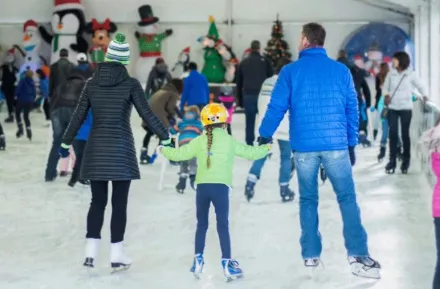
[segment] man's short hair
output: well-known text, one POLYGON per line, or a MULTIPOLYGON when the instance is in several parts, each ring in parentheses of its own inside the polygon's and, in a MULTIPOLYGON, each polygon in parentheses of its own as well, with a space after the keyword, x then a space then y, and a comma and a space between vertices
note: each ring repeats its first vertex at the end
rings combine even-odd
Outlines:
POLYGON ((279 74, 283 67, 288 64, 292 62, 290 58, 284 57, 283 57, 279 59, 278 60, 276 64, 276 73, 279 74))
POLYGON ((191 70, 197 70, 198 68, 197 64, 194 62, 190 62, 188 65, 188 69, 191 70))
POLYGON ((305 24, 302 28, 302 33, 304 37, 306 37, 310 44, 311 45, 324 46, 326 36, 326 32, 323 26, 317 23, 312 22, 312 23, 305 24))
POLYGON ((171 79, 170 83, 174 86, 179 93, 180 94, 183 90, 183 80, 178 78, 174 78, 172 79, 171 79))
POLYGON ((260 42, 257 40, 253 40, 251 43, 251 50, 255 51, 260 50, 261 46, 260 42))
POLYGON ((409 55, 406 52, 402 51, 398 51, 400 52, 396 52, 393 56, 393 58, 397 59, 399 63, 398 68, 398 69, 402 71, 406 69, 410 66, 410 59, 409 55))
POLYGON ((66 49, 64 48, 60 50, 59 55, 61 57, 68 57, 69 55, 69 51, 66 49))

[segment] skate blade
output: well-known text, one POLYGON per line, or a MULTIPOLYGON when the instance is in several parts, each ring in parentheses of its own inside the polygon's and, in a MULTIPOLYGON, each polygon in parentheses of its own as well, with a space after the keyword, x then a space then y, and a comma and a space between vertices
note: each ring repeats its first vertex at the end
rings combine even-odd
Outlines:
POLYGON ((245 277, 243 276, 245 275, 241 274, 239 275, 238 275, 226 277, 226 282, 228 283, 243 279, 245 277))
POLYGON ((131 266, 132 265, 127 265, 123 264, 113 265, 112 263, 112 269, 111 274, 113 274, 124 271, 128 270, 131 266))
POLYGON ((370 273, 354 272, 352 272, 352 274, 358 277, 369 279, 372 279, 377 280, 381 279, 380 272, 370 273))

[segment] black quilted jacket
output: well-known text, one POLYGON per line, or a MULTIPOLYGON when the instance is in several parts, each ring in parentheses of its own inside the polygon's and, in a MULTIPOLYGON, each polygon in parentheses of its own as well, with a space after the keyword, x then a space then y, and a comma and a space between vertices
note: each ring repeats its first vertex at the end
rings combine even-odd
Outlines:
POLYGON ((169 137, 167 129, 154 114, 147 103, 142 87, 136 79, 130 77, 125 67, 117 63, 100 63, 93 77, 88 80, 80 98, 78 105, 63 138, 63 143, 67 145, 71 144, 78 130, 86 118, 91 107, 93 115, 93 124, 84 154, 80 178, 88 180, 99 180, 106 181, 139 179, 140 176, 130 122, 130 118, 133 104, 145 123, 162 141, 169 137))

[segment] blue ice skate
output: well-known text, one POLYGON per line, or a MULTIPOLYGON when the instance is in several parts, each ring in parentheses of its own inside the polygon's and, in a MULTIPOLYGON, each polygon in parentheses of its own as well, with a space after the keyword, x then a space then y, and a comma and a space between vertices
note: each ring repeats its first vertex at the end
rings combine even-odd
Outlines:
POLYGON ((196 254, 194 258, 192 268, 191 266, 190 272, 192 272, 194 274, 195 278, 199 279, 200 278, 200 274, 202 273, 204 265, 204 259, 202 254, 196 254))
POLYGON ((237 261, 233 259, 222 259, 221 264, 222 262, 223 271, 228 283, 229 282, 243 277, 243 272, 239 265, 238 261, 237 261))

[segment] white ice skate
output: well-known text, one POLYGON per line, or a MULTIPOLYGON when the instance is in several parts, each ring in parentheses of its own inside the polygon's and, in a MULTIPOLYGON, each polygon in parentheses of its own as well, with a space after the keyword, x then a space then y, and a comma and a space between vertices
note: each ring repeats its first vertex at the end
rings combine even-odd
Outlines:
POLYGON ((233 281, 237 279, 243 278, 243 272, 241 268, 240 269, 239 264, 236 260, 230 259, 222 259, 221 264, 222 262, 223 271, 226 278, 226 281, 229 282, 233 281))
POLYGON ((192 272, 194 274, 195 278, 200 279, 200 276, 203 271, 204 265, 204 259, 202 254, 196 254, 194 258, 193 264, 190 270, 190 272, 192 272))
POLYGON ((111 266, 113 270, 112 274, 113 273, 124 270, 129 269, 132 263, 132 260, 124 253, 122 241, 118 243, 112 243, 111 246, 111 266))
POLYGON ((379 279, 381 278, 380 273, 380 271, 381 267, 379 263, 370 257, 348 257, 348 260, 350 264, 351 268, 353 274, 357 276, 366 278, 379 279))
POLYGON ((100 240, 100 239, 87 238, 86 240, 85 253, 85 260, 83 264, 83 266, 90 268, 94 268, 94 261, 96 257, 99 248, 100 240))
POLYGON ((323 262, 318 258, 312 258, 308 259, 305 259, 304 262, 305 267, 308 269, 308 273, 310 278, 313 278, 314 274, 315 274, 317 269, 319 268, 323 269, 325 268, 323 262))

